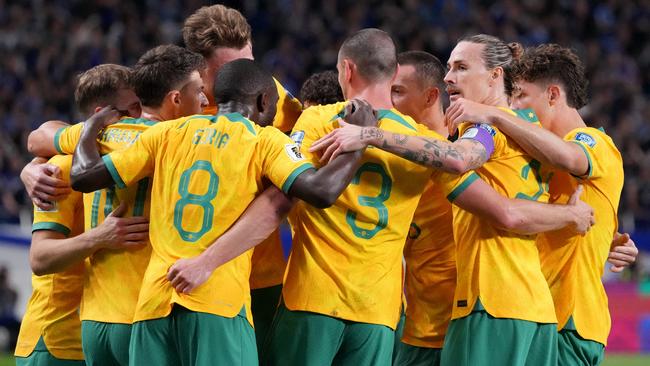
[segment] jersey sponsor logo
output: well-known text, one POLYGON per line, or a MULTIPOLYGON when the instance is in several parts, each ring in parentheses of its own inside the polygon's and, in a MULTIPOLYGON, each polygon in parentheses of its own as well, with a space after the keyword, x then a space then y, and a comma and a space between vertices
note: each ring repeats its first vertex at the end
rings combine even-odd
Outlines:
POLYGON ((297 144, 285 144, 285 150, 288 156, 294 161, 299 161, 304 160, 304 158, 301 153, 300 150, 300 145, 296 143, 297 144))
POLYGON ((578 132, 575 137, 574 140, 585 143, 587 145, 592 148, 595 146, 596 142, 594 138, 590 135, 582 132, 578 132))
POLYGON ((43 202, 48 203, 52 205, 52 208, 46 210, 41 208, 37 206, 35 206, 35 210, 38 212, 41 212, 54 213, 59 211, 57 202, 53 202, 45 201, 43 202))
POLYGON ((302 142, 305 136, 305 132, 301 130, 297 131, 296 131, 291 134, 290 137, 294 142, 298 144, 302 144, 302 142))
POLYGON ((458 300, 457 303, 457 307, 467 307, 468 305, 467 300, 458 300))

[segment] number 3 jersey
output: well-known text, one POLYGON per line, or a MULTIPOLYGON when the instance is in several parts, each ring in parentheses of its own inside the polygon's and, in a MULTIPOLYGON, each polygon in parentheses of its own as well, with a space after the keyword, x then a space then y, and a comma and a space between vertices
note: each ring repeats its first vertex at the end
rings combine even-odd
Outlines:
POLYGON ((174 303, 181 305, 193 311, 209 313, 226 317, 235 317, 245 304, 250 321, 250 299, 249 280, 252 250, 247 252, 215 270, 207 282, 187 294, 177 294, 166 277, 168 270, 178 259, 195 257, 200 254, 235 222, 251 202, 264 188, 263 181, 264 176, 287 193, 298 174, 314 167, 306 162, 291 139, 273 127, 261 128, 237 113, 212 115, 197 115, 159 123, 145 131, 131 147, 103 156, 104 161, 118 188, 132 184, 147 176, 152 176, 150 239, 153 249, 150 262, 144 277, 134 321, 160 318, 169 314, 174 303))
MULTIPOLYGON (((289 219, 294 233, 292 251, 285 276, 283 298, 287 309, 314 312, 337 318, 359 322, 384 325, 394 329, 398 321, 402 295, 402 252, 412 218, 426 183, 431 178, 449 194, 455 188, 463 189, 463 177, 432 170, 370 146, 361 159, 360 166, 350 184, 330 208, 318 209, 303 202, 298 203, 289 219)), ((309 153, 308 149, 312 143, 338 127, 337 117, 341 117, 345 102, 329 105, 311 107, 302 112, 291 137, 302 145, 301 152, 314 164, 319 165, 319 156, 309 153)), ((435 134, 395 110, 380 110, 378 127, 389 131, 408 135, 435 134)))

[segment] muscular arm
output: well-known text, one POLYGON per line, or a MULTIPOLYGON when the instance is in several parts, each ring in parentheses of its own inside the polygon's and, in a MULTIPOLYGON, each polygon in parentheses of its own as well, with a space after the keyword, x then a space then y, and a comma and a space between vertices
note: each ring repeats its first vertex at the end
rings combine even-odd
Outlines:
POLYGON ((498 109, 494 108, 487 120, 490 122, 515 141, 530 155, 541 162, 548 164, 577 176, 584 176, 589 170, 589 162, 585 153, 577 144, 566 141, 549 131, 539 127, 533 126, 519 118, 498 109))
POLYGON ((488 158, 485 148, 481 143, 471 139, 460 139, 453 143, 447 141, 421 136, 411 136, 388 132, 375 127, 363 128, 360 133, 362 137, 366 135, 371 137, 368 143, 383 150, 394 154, 421 165, 427 166, 458 174, 480 167, 488 158))
POLYGON ((556 230, 568 226, 573 226, 577 232, 584 233, 593 223, 593 209, 578 199, 581 192, 577 191, 568 205, 555 204, 547 204, 533 201, 518 199, 509 199, 496 192, 493 188, 483 181, 479 179, 474 182, 454 200, 455 204, 463 209, 488 221, 494 226, 503 230, 523 234, 534 234, 542 232, 556 230))
POLYGON ((201 254, 197 257, 178 260, 168 271, 167 278, 178 292, 188 293, 206 281, 215 269, 237 257, 266 239, 280 224, 289 212, 292 206, 292 200, 279 189, 272 186, 255 199, 233 225, 201 254))
POLYGON ((118 117, 118 112, 110 107, 105 107, 87 120, 74 154, 70 176, 72 189, 81 192, 87 193, 113 185, 114 182, 100 155, 96 140, 97 135, 107 122, 118 117))
POLYGON ((69 126, 69 124, 65 122, 57 120, 52 120, 44 123, 35 130, 30 133, 27 140, 28 150, 32 155, 48 158, 58 154, 54 144, 54 138, 57 131, 61 128, 69 126))

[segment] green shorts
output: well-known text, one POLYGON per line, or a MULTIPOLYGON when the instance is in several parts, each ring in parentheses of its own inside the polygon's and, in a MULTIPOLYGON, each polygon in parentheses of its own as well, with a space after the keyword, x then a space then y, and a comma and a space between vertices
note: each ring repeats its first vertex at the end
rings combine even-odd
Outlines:
POLYGON ((394 338, 392 358, 392 363, 394 366, 399 355, 399 351, 401 347, 401 340, 403 335, 406 316, 404 311, 402 308, 400 318, 397 327, 395 330, 395 334, 394 338))
POLYGON ((255 327, 255 333, 258 353, 260 359, 264 359, 261 352, 268 332, 271 326, 278 305, 282 290, 282 285, 275 286, 251 290, 251 310, 255 327))
POLYGON ((574 330, 564 329, 559 332, 558 343, 558 365, 575 366, 585 366, 598 365, 604 360, 604 345, 594 341, 586 340, 579 336, 578 332, 574 330))
POLYGON ((415 346, 400 342, 399 346, 394 351, 397 355, 393 355, 393 366, 440 366, 441 362, 441 353, 442 349, 438 348, 428 348, 415 346))
POLYGON ((48 350, 44 342, 42 337, 40 337, 32 353, 27 357, 15 356, 16 366, 84 366, 85 362, 82 360, 74 360, 60 359, 53 356, 48 350))
POLYGON ((209 365, 227 365, 258 366, 258 361, 254 331, 246 318, 244 308, 235 318, 228 318, 206 313, 191 311, 179 305, 174 305, 171 314, 164 318, 141 321, 133 324, 129 350, 130 354, 129 365, 134 366, 148 365, 165 366, 188 365, 198 366, 209 365))
POLYGON ((129 360, 129 346, 131 335, 131 324, 107 323, 87 320, 83 320, 81 325, 82 345, 84 356, 86 360, 86 364, 90 366, 128 366, 129 360))
POLYGON ((263 365, 281 365, 293 366, 303 365, 318 366, 341 365, 359 366, 370 365, 390 365, 393 347, 394 331, 388 327, 381 325, 352 322, 310 312, 288 310, 281 302, 265 345, 263 365))
MULTIPOLYGON (((514 319, 500 318, 494 318, 484 310, 478 310, 474 311, 466 317, 452 320, 446 335, 441 358, 441 365, 468 366, 484 366, 500 365, 523 366, 557 366, 557 352, 558 333, 556 324, 546 324, 514 319)), ((477 307, 483 308, 478 302, 477 307)))

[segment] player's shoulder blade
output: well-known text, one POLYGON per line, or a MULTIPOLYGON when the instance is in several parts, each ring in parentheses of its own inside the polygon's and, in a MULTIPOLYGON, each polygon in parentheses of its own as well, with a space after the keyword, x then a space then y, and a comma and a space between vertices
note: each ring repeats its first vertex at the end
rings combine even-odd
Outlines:
POLYGON ((377 110, 377 115, 380 127, 392 130, 396 132, 403 132, 418 133, 418 126, 416 122, 410 117, 402 114, 394 108, 392 109, 381 109, 377 110))

